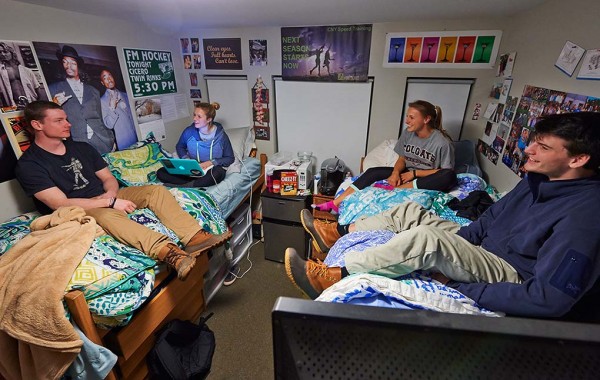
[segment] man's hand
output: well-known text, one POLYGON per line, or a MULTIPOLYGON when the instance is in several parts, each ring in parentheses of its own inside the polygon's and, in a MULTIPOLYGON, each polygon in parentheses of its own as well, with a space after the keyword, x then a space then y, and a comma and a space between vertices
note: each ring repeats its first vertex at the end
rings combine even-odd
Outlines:
POLYGON ((116 109, 119 102, 121 100, 119 96, 116 92, 111 92, 109 95, 109 105, 112 110, 114 110, 116 109))
POLYGON ((117 198, 116 200, 113 208, 124 212, 128 214, 131 213, 137 209, 137 208, 136 204, 131 201, 123 199, 119 199, 117 198))
POLYGON ((72 95, 66 96, 65 92, 61 92, 56 94, 55 94, 52 100, 56 103, 61 106, 65 103, 71 98, 72 98, 72 95))

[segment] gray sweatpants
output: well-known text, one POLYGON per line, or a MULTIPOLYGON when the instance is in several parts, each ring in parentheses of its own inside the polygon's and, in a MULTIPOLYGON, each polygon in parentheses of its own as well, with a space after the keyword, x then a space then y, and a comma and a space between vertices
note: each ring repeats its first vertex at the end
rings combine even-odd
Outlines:
POLYGON ((504 260, 478 246, 474 245, 456 234, 460 226, 453 222, 442 219, 413 202, 408 202, 399 205, 380 214, 357 220, 355 224, 356 230, 389 230, 397 234, 386 243, 360 252, 348 252, 345 257, 346 267, 349 273, 373 273, 389 277, 396 277, 419 269, 437 271, 454 280, 464 282, 509 282, 520 283, 521 279, 514 268, 504 260))

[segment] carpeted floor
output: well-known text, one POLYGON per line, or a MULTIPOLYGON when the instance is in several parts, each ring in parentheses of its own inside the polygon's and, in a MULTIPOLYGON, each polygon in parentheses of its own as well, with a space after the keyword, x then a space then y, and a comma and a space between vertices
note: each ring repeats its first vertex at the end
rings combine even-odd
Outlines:
POLYGON ((240 261, 241 273, 250 268, 249 272, 229 286, 221 288, 208 305, 206 314, 210 312, 215 313, 206 324, 215 332, 216 349, 213 359, 211 373, 208 380, 253 379, 270 379, 274 378, 272 343, 271 311, 276 300, 279 296, 302 298, 302 293, 290 282, 285 273, 284 264, 264 259, 263 243, 259 242, 251 248, 249 257, 253 265, 245 258, 240 261))

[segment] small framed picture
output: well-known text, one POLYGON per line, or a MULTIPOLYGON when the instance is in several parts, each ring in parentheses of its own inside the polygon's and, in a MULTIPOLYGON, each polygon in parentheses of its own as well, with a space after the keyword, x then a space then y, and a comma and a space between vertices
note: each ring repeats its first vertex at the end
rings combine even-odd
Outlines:
POLYGON ((592 50, 587 50, 584 57, 578 74, 576 79, 591 79, 600 80, 600 49, 594 49, 592 50))
POLYGON ((555 66, 567 74, 567 75, 572 76, 575 70, 585 51, 586 50, 568 40, 564 46, 555 64, 555 66))
POLYGON ((258 140, 270 140, 270 128, 268 127, 254 126, 255 134, 255 138, 258 140))

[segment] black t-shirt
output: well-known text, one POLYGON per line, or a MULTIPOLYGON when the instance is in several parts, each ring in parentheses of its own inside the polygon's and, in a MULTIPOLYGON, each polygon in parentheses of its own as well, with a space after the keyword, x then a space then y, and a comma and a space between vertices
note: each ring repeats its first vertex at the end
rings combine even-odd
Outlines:
POLYGON ((18 161, 15 172, 17 178, 27 195, 33 197, 39 211, 44 215, 53 211, 35 198, 34 194, 53 187, 58 187, 69 198, 90 198, 100 195, 104 192, 102 181, 97 177, 96 172, 108 166, 98 152, 89 144, 82 142, 76 142, 69 139, 64 141, 67 152, 63 155, 57 155, 46 151, 33 143, 18 161))

